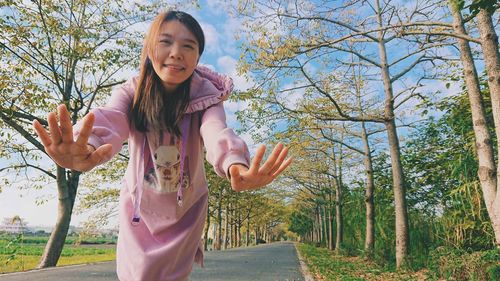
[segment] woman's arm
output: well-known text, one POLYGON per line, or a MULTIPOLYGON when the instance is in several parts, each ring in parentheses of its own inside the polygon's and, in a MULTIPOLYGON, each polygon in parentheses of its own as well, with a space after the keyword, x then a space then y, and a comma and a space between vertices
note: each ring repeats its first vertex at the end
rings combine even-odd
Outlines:
POLYGON ((129 81, 114 91, 108 103, 105 107, 93 110, 81 120, 73 127, 70 119, 69 112, 63 104, 58 107, 59 119, 58 124, 55 112, 49 113, 47 118, 49 126, 50 135, 37 120, 33 121, 33 125, 44 146, 47 153, 57 164, 63 167, 83 172, 88 171, 98 165, 110 160, 112 156, 119 152, 122 146, 123 141, 128 137, 130 127, 127 115, 133 95, 133 87, 129 81))
POLYGON ((222 176, 226 175, 231 181, 232 188, 236 191, 250 190, 260 188, 270 183, 283 171, 291 164, 292 158, 285 160, 289 150, 281 144, 276 145, 276 146, 271 154, 261 167, 261 163, 266 149, 265 145, 260 146, 251 164, 250 163, 248 149, 244 141, 235 134, 231 129, 227 128, 224 110, 222 103, 220 103, 207 109, 202 118, 202 123, 200 129, 201 134, 207 149, 207 160, 214 166, 216 173, 222 176))

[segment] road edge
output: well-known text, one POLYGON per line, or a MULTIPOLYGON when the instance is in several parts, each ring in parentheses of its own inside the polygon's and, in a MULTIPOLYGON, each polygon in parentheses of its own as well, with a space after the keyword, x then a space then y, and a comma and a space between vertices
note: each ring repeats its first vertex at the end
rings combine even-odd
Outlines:
POLYGON ((56 270, 66 268, 78 267, 90 265, 95 265, 99 264, 104 263, 116 262, 116 260, 113 260, 109 261, 105 261, 93 262, 77 264, 62 265, 58 266, 42 268, 36 268, 23 271, 12 272, 4 273, 0 273, 0 278, 2 277, 16 275, 22 275, 22 274, 35 272, 48 271, 56 270))
POLYGON ((297 247, 297 242, 294 242, 293 244, 295 248, 301 269, 300 267, 300 270, 304 277, 304 281, 316 281, 311 274, 306 264, 297 247))

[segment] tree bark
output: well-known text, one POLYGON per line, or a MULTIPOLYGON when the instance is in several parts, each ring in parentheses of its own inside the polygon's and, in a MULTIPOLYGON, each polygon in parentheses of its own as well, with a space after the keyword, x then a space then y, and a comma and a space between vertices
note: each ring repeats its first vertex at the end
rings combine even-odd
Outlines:
POLYGON ((38 266, 40 268, 52 267, 56 266, 62 252, 71 221, 72 212, 77 192, 80 172, 72 171, 66 174, 66 169, 58 166, 57 171, 58 201, 58 215, 56 224, 46 245, 38 266), (68 174, 70 178, 66 178, 68 174))
MULTIPOLYGON (((479 29, 486 70, 488 77, 488 84, 490 92, 495 126, 495 130, 497 138, 497 150, 500 149, 500 55, 498 49, 498 38, 492 20, 492 15, 486 9, 481 8, 477 16, 477 25, 479 29)), ((494 186, 482 186, 484 200, 489 216, 491 220, 495 236, 495 244, 500 248, 500 194, 497 185, 494 186)), ((500 182, 500 165, 496 166, 496 185, 500 182)))
MULTIPOLYGON (((204 250, 207 251, 208 249, 208 234, 210 227, 210 205, 209 203, 207 210, 207 215, 205 227, 204 234, 204 250)), ((211 242, 214 243, 214 241, 211 242)))
POLYGON ((342 191, 341 187, 337 184, 336 197, 336 223, 337 221, 336 228, 336 239, 335 246, 336 244, 335 250, 338 254, 339 253, 342 247, 343 239, 343 224, 342 203, 342 191))
POLYGON ((370 259, 373 258, 374 253, 375 233, 375 219, 374 196, 374 182, 373 169, 372 158, 368 136, 366 132, 365 122, 360 123, 362 127, 362 131, 361 131, 365 154, 364 159, 365 169, 367 178, 365 194, 366 221, 365 242, 364 248, 365 252, 365 256, 370 259))
POLYGON ((330 192, 329 195, 328 215, 329 223, 328 229, 329 233, 329 242, 328 247, 331 251, 332 250, 334 249, 333 230, 333 223, 332 208, 333 204, 332 203, 332 197, 330 192))
POLYGON ((330 238, 330 235, 328 231, 328 221, 327 208, 326 204, 324 204, 322 210, 323 208, 323 220, 325 240, 325 247, 329 248, 328 247, 330 238))
MULTIPOLYGON (((407 263, 409 237, 407 208, 406 199, 406 191, 404 175, 401 161, 399 140, 398 138, 394 112, 394 99, 391 79, 389 71, 389 67, 386 50, 383 31, 378 31, 378 45, 380 61, 385 97, 385 105, 384 116, 390 150, 393 181, 393 188, 395 208, 395 225, 396 247, 396 267, 399 269, 407 263)), ((376 0, 377 18, 379 26, 382 27, 383 23, 381 13, 382 12, 378 0, 376 0)))
POLYGON ((318 210, 318 221, 320 237, 320 241, 319 242, 322 247, 324 244, 325 239, 324 234, 324 226, 323 221, 322 208, 319 204, 317 208, 318 210))
POLYGON ((226 250, 228 246, 228 241, 229 239, 228 234, 229 228, 229 203, 226 207, 225 220, 224 238, 224 249, 226 250))
POLYGON ((250 217, 248 217, 247 220, 246 238, 246 245, 248 248, 250 241, 249 243, 250 237, 250 217))
POLYGON ((333 169, 335 177, 335 195, 336 217, 336 231, 335 252, 338 254, 342 248, 343 238, 343 223, 342 200, 342 187, 343 183, 342 178, 342 153, 341 146, 339 146, 339 150, 338 157, 333 150, 333 155, 334 169, 333 169))
POLYGON ((223 193, 222 189, 220 189, 218 201, 217 212, 218 210, 217 221, 218 225, 217 234, 217 241, 215 245, 215 249, 217 250, 221 250, 222 238, 222 191, 223 193))

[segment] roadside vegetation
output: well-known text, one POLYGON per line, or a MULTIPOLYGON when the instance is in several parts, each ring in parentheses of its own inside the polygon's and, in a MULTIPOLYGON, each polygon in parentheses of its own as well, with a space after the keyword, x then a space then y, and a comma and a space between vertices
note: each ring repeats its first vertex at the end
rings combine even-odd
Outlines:
MULTIPOLYGON (((37 236, 31 236, 15 235, 11 236, 3 235, 0 238, 0 273, 6 273, 30 270, 36 268, 44 251, 45 245, 49 237, 37 236)), ((77 236, 68 236, 65 242, 65 246, 58 261, 57 266, 80 264, 107 261, 115 260, 115 248, 116 238, 88 238, 82 239, 77 236)))
POLYGON ((500 250, 492 250, 480 252, 469 253, 459 250, 453 250, 445 248, 441 248, 432 253, 428 261, 427 268, 416 270, 396 270, 394 265, 378 263, 361 256, 350 256, 346 253, 338 254, 326 248, 318 247, 310 244, 300 243, 296 246, 314 278, 319 281, 330 280, 395 280, 466 280, 487 281, 500 280, 500 250))

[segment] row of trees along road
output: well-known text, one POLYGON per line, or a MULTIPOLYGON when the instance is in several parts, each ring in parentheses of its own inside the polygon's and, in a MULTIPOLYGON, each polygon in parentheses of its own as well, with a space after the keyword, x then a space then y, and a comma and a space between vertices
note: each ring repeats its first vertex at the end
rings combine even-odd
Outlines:
MULTIPOLYGON (((489 228, 494 234, 493 243, 500 246, 500 193, 497 188, 500 172, 496 156, 500 143, 500 129, 499 71, 500 65, 494 16, 499 4, 495 1, 377 1, 263 1, 240 1, 236 11, 245 18, 244 49, 239 70, 256 81, 257 86, 238 96, 239 100, 246 101, 249 107, 239 115, 242 121, 258 129, 254 131, 257 138, 289 142, 298 156, 296 170, 290 172, 288 178, 301 190, 296 199, 297 209, 293 217, 299 223, 303 236, 316 241, 327 241, 329 248, 343 248, 345 223, 343 205, 347 203, 347 195, 354 196, 356 183, 364 187, 365 216, 364 253, 372 257, 375 246, 375 229, 381 225, 375 223, 385 215, 375 211, 385 202, 375 200, 378 188, 384 186, 380 173, 389 165, 392 189, 385 211, 393 208, 394 220, 387 222, 394 225, 395 258, 398 269, 407 263, 409 256, 410 229, 416 224, 408 220, 412 212, 431 206, 436 214, 449 209, 444 199, 434 205, 416 200, 416 196, 425 191, 451 195, 439 189, 440 183, 419 183, 419 189, 413 186, 407 170, 417 164, 409 162, 405 170, 400 134, 403 130, 405 138, 419 124, 418 105, 423 117, 429 117, 428 113, 443 96, 425 85, 437 85, 436 80, 451 81, 455 84, 464 83, 471 112, 475 145, 474 157, 484 206, 487 212, 489 228), (488 84, 481 87, 476 69, 477 62, 485 66, 488 84), (485 87, 489 88, 490 104, 484 104, 485 87), (374 157, 380 161, 383 166, 374 167, 374 157), (388 149, 390 161, 382 159, 388 149), (488 114, 492 114, 492 122, 488 122, 488 114), (335 205, 335 222, 332 214, 335 205), (381 178, 374 180, 378 172, 381 178), (336 234, 331 230, 335 224, 336 234)), ((426 170, 420 170, 418 175, 426 175, 426 170)), ((451 175, 446 175, 441 181, 447 181, 451 175)))

